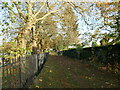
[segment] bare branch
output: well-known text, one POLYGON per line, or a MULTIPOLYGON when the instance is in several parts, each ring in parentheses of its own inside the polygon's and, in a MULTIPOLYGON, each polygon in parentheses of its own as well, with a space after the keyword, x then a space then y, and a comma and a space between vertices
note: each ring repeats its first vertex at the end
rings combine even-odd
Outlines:
POLYGON ((26 17, 22 12, 19 6, 16 2, 13 2, 15 5, 18 11, 19 15, 25 19, 26 19, 26 17))
POLYGON ((74 9, 77 13, 81 14, 82 18, 83 16, 84 21, 87 25, 91 25, 89 24, 88 23, 85 19, 86 16, 83 14, 83 11, 86 11, 82 8, 78 6, 74 6, 76 5, 71 2, 68 2, 74 9), (81 12, 76 9, 76 7, 79 7, 81 9, 83 10, 81 12))
POLYGON ((19 15, 14 12, 10 7, 7 7, 15 16, 19 17, 19 15))
POLYGON ((29 16, 33 15, 32 14, 32 10, 33 4, 32 0, 29 2, 27 9, 28 7, 27 11, 29 16))
POLYGON ((46 17, 53 13, 60 11, 62 9, 57 9, 59 10, 52 11, 48 13, 41 18, 37 19, 37 21, 42 20, 46 17))
POLYGON ((47 0, 45 2, 35 14, 34 16, 36 17, 38 15, 45 5, 47 1, 47 0))
POLYGON ((74 3, 70 2, 71 5, 76 8, 78 7, 79 8, 83 11, 85 11, 87 10, 83 8, 77 5, 77 7, 74 3))
POLYGON ((47 8, 50 13, 50 8, 48 2, 45 4, 47 4, 47 8))
POLYGON ((25 5, 27 8, 29 4, 26 0, 25 5))
POLYGON ((30 4, 28 2, 24 2, 28 5, 30 4))

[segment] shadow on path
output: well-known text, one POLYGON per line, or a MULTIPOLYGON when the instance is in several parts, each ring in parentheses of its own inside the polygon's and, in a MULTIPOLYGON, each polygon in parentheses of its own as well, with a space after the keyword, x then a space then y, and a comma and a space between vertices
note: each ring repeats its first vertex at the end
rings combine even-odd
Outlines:
POLYGON ((42 71, 41 72, 35 80, 33 84, 33 85, 30 86, 30 88, 111 88, 120 87, 117 83, 118 82, 114 75, 110 73, 103 71, 101 71, 92 66, 88 64, 84 64, 79 61, 79 60, 72 59, 64 56, 49 56, 47 61, 44 66, 42 71))

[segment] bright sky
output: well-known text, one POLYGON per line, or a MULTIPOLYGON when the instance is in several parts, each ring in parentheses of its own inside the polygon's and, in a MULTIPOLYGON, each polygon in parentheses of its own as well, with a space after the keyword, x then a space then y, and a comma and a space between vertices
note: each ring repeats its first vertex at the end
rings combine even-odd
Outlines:
MULTIPOLYGON (((0 36, 0 45, 2 45, 2 38, 4 37, 0 36)), ((2 16, 1 11, 0 9, 0 19, 1 21, 2 16)), ((1 24, 0 26, 0 35, 1 33, 1 24)), ((2 22, 0 22, 0 23, 1 23, 2 22)))
MULTIPOLYGON (((93 15, 92 15, 89 17, 86 15, 86 18, 90 18, 90 20, 89 23, 92 23, 93 24, 93 28, 94 30, 92 30, 91 26, 88 26, 85 24, 84 20, 82 19, 80 15, 76 13, 77 16, 77 15, 79 20, 78 20, 78 23, 79 23, 78 29, 79 28, 79 30, 81 34, 85 33, 86 31, 87 33, 94 33, 95 30, 96 30, 97 28, 94 27, 95 25, 100 24, 102 22, 102 19, 97 22, 96 22, 96 20, 94 19, 95 17, 95 15, 92 12, 91 14, 93 14, 93 15)), ((0 36, 0 46, 2 44, 2 36, 0 36)), ((0 14, 0 20, 2 20, 3 17, 2 17, 2 14, 0 14)), ((0 10, 0 13, 3 13, 4 11, 3 10, 0 10)), ((87 37, 81 36, 80 38, 87 38, 87 37)), ((0 25, 0 33, 1 33, 1 25, 0 25)), ((94 12, 99 12, 99 11, 96 11, 94 10, 94 12)), ((9 0, 4 0, 4 1, 9 1, 9 0)), ((104 31, 103 31, 104 32, 104 31)), ((89 38, 89 37, 88 38, 89 38)), ((81 41, 80 42, 81 42, 81 41)))

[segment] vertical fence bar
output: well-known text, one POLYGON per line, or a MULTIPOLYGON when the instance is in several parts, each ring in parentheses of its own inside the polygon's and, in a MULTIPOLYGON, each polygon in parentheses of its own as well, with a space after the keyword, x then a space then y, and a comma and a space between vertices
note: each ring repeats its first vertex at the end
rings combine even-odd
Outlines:
MULTIPOLYGON (((13 72, 15 80, 14 81, 14 86, 15 88, 17 84, 16 83, 16 78, 17 72, 16 71, 17 67, 17 63, 16 63, 18 58, 15 58, 14 63, 15 61, 14 65, 14 69, 13 72)), ((19 69, 19 66, 18 67, 19 69)), ((19 72, 19 71, 18 70, 18 72, 19 72)), ((19 75, 19 74, 18 73, 18 75, 19 75)), ((18 78, 19 78, 19 77, 18 76, 18 78)))
MULTIPOLYGON (((12 80, 14 77, 14 64, 12 67, 12 80)), ((15 81, 13 79, 13 83, 12 81, 13 84, 13 87, 15 87, 15 81)), ((12 59, 13 62, 16 60, 12 59)), ((15 59, 16 59, 16 58, 15 57, 15 59)))
POLYGON ((11 67, 10 65, 9 72, 9 76, 10 82, 10 86, 12 89, 12 85, 11 76, 11 67))
POLYGON ((22 88, 21 75, 21 59, 19 55, 18 59, 19 63, 19 82, 20 86, 19 84, 20 88, 22 88))
POLYGON ((0 90, 2 89, 2 70, 3 69, 2 65, 3 67, 2 62, 2 58, 0 58, 1 63, 0 66, 0 90))
MULTIPOLYGON (((5 74, 4 73, 5 72, 4 69, 4 58, 2 58, 2 64, 3 70, 3 75, 2 79, 4 79, 5 74)), ((2 82, 2 86, 3 84, 5 82, 2 82)))
POLYGON ((37 54, 35 54, 35 58, 36 64, 36 75, 38 71, 38 65, 37 54))
MULTIPOLYGON (((4 61, 8 61, 4 59, 6 58, 2 58, 2 63, 3 73, 2 71, 4 81, 3 82, 3 86, 1 87, 5 88, 3 87, 8 88, 22 88, 28 86, 29 82, 32 82, 33 78, 35 78, 40 72, 45 62, 46 57, 47 59, 47 54, 43 53, 45 54, 35 54, 28 57, 20 57, 20 56, 16 58, 14 59, 16 60, 12 59, 13 60, 9 63, 4 61)), ((0 68, 1 70, 1 66, 0 68)))
POLYGON ((3 80, 5 75, 4 74, 4 58, 2 56, 2 88, 4 84, 3 80))

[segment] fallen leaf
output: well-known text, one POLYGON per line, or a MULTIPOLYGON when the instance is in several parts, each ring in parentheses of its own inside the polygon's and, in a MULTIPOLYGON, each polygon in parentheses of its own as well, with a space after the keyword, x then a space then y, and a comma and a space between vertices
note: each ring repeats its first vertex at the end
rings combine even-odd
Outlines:
POLYGON ((39 86, 36 86, 36 88, 39 88, 39 86))
POLYGON ((44 80, 40 79, 38 80, 42 82, 44 80))
POLYGON ((109 82, 105 82, 107 84, 111 84, 109 82))
POLYGON ((52 70, 48 71, 51 72, 52 72, 52 70))
POLYGON ((69 67, 68 70, 70 69, 69 67))

